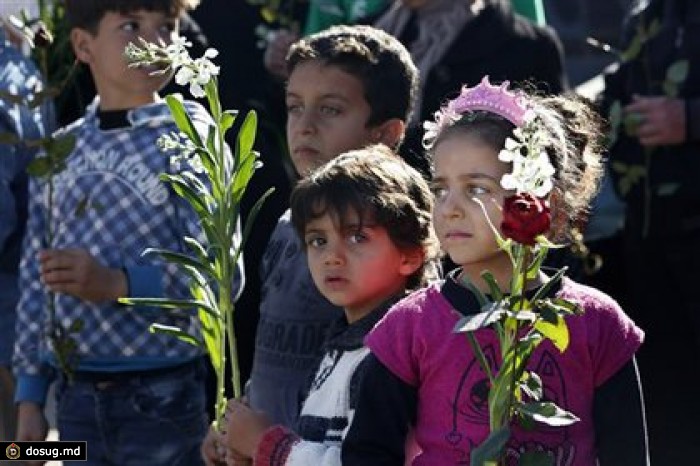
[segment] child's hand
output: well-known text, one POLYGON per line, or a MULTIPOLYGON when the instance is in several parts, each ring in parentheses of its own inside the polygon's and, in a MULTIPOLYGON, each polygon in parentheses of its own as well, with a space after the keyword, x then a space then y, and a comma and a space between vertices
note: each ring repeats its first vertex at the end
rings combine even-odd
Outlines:
MULTIPOLYGON (((18 406, 18 419, 16 436, 16 440, 21 441, 45 441, 48 433, 48 424, 42 408, 38 404, 31 402, 20 402, 18 406)), ((27 461, 26 466, 41 466, 47 462, 43 461, 27 461)))
POLYGON ((40 272, 43 283, 53 292, 68 294, 87 301, 94 302, 113 301, 120 297, 128 295, 128 287, 126 275, 121 269, 113 269, 102 265, 87 251, 83 249, 47 249, 39 252, 40 272))
POLYGON ((224 445, 225 438, 212 427, 211 425, 203 441, 200 451, 205 464, 205 466, 222 466, 226 465, 226 449, 224 445))
POLYGON ((226 447, 231 450, 241 456, 249 458, 253 458, 264 433, 272 424, 265 414, 253 410, 245 404, 237 400, 230 400, 227 406, 227 410, 225 418, 226 422, 226 447))

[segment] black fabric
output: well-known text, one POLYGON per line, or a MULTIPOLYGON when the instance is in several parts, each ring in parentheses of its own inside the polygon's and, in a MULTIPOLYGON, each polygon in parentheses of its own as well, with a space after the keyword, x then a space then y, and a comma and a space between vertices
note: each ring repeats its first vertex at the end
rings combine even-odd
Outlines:
POLYGON ((99 128, 103 130, 107 130, 123 128, 130 126, 127 116, 129 109, 103 111, 98 109, 97 113, 97 117, 99 121, 99 128))
POLYGON ((329 329, 327 338, 322 349, 326 352, 336 349, 346 351, 361 348, 364 344, 364 338, 375 325, 386 313, 390 307, 404 297, 404 292, 387 300, 365 316, 349 325, 347 320, 344 316, 335 321, 329 329))
MULTIPOLYGON (((679 87, 679 97, 687 100, 700 99, 700 2, 693 1, 682 7, 677 0, 660 0, 651 3, 649 7, 632 16, 626 28, 622 50, 626 49, 640 25, 648 26, 653 20, 660 21, 660 31, 645 43, 636 59, 624 63, 606 75, 602 106, 604 115, 616 100, 623 106, 631 102, 633 95, 666 95, 663 87, 669 65, 681 60, 688 60, 690 65, 687 78, 679 87), (681 8, 686 8, 686 13, 681 13, 681 8)), ((700 185, 697 181, 697 174, 700 170, 700 139, 691 139, 682 144, 654 148, 648 172, 651 198, 645 214, 646 195, 643 182, 636 182, 629 191, 620 188, 624 174, 619 170, 612 170, 614 185, 627 204, 628 232, 634 233, 638 237, 642 237, 644 217, 650 212, 648 236, 662 238, 690 232, 700 232, 700 185), (672 185, 678 188, 670 192, 663 187, 672 185)), ((634 137, 627 136, 624 131, 620 131, 615 145, 611 147, 610 156, 612 164, 640 165, 644 163, 643 149, 634 137)), ((689 124, 693 127, 698 124, 691 120, 689 124)), ((690 117, 696 117, 692 111, 690 117)))
POLYGON ((364 376, 359 392, 356 411, 350 428, 342 445, 342 465, 347 466, 404 466, 406 439, 411 426, 415 424, 415 414, 417 410, 417 389, 405 383, 385 367, 371 352, 364 362, 364 376))
POLYGON ((626 286, 624 299, 626 311, 645 332, 645 342, 637 355, 646 405, 651 459, 652 464, 690 464, 700 453, 695 434, 700 411, 696 388, 684 379, 700 370, 700 321, 696 289, 699 282, 700 239, 700 139, 698 135, 698 100, 700 96, 700 1, 652 0, 646 5, 634 11, 626 25, 621 50, 628 48, 638 28, 658 21, 658 33, 645 42, 634 59, 620 64, 605 75, 605 89, 602 100, 603 115, 616 102, 624 107, 637 95, 665 95, 664 83, 668 67, 680 60, 689 60, 688 75, 678 88, 678 97, 687 102, 689 137, 684 143, 654 148, 649 157, 649 165, 645 166, 644 150, 635 138, 619 130, 617 141, 610 149, 613 183, 627 206, 623 243, 626 286), (621 189, 624 176, 620 166, 644 166, 648 177, 643 177, 628 190, 621 189))
MULTIPOLYGON (((458 277, 462 269, 455 269, 449 273, 442 284, 441 293, 454 309, 464 316, 476 314, 480 311, 480 306, 476 297, 473 293, 460 283, 458 277)), ((561 288, 561 280, 548 290, 544 297, 553 297, 561 288)), ((529 298, 533 298, 538 289, 525 290, 525 295, 529 298)), ((486 294, 487 299, 492 299, 490 295, 486 294)))
POLYGON ((620 465, 633 466, 649 466, 646 428, 644 414, 644 407, 639 376, 635 359, 632 359, 615 374, 596 390, 594 395, 593 416, 598 454, 599 466, 616 466, 620 465))

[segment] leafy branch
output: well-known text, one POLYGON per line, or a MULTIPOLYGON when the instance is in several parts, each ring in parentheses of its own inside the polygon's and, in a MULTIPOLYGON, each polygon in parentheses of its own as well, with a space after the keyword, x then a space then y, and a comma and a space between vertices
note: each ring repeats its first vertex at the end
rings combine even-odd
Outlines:
POLYGON ((250 235, 255 218, 264 201, 274 190, 269 190, 255 203, 243 229, 242 240, 236 244, 242 198, 255 170, 260 166, 259 155, 253 148, 257 127, 257 116, 253 110, 247 113, 237 134, 233 153, 228 149, 225 140, 238 115, 236 111, 221 109, 217 76, 220 69, 209 60, 218 54, 210 48, 203 57, 193 60, 185 49, 190 45, 183 39, 176 39, 171 45, 153 44, 141 41, 139 45, 130 44, 125 52, 132 66, 158 64, 167 67, 162 72, 176 71, 176 81, 182 85, 189 84, 192 95, 205 95, 212 122, 204 135, 199 133, 180 95, 168 95, 165 99, 180 133, 162 136, 158 141, 162 149, 179 151, 191 166, 200 168, 206 177, 207 185, 190 171, 161 175, 161 179, 170 184, 174 191, 191 205, 199 219, 207 242, 203 243, 192 237, 183 238, 191 254, 185 254, 163 250, 149 249, 146 253, 160 256, 166 261, 177 265, 189 277, 191 299, 180 300, 151 298, 121 298, 120 303, 151 305, 169 309, 196 309, 202 328, 202 335, 191 335, 179 328, 153 324, 150 331, 166 333, 203 348, 209 356, 217 378, 217 390, 214 427, 219 429, 226 405, 224 382, 227 353, 232 367, 233 395, 238 399, 241 395, 240 375, 234 325, 233 285, 236 279, 236 268, 245 242, 250 235))
MULTIPOLYGON (((77 65, 70 57, 70 49, 69 36, 63 20, 64 10, 61 2, 50 2, 38 0, 39 16, 32 19, 28 18, 26 11, 22 11, 19 18, 10 15, 9 23, 18 30, 31 47, 31 55, 47 84, 37 82, 29 95, 19 95, 4 91, 0 91, 0 98, 14 105, 21 106, 31 111, 52 105, 74 78, 77 65)), ((54 194, 54 177, 66 168, 65 161, 75 147, 75 137, 71 135, 51 135, 35 140, 21 139, 11 134, 0 134, 0 143, 20 144, 39 149, 42 156, 34 158, 27 167, 27 173, 31 176, 41 179, 46 183, 47 195, 45 247, 51 248, 54 243, 54 221, 53 216, 54 194)), ((65 327, 56 319, 55 294, 49 291, 47 295, 47 307, 49 320, 48 337, 60 369, 70 381, 77 363, 77 343, 71 335, 80 332, 84 323, 79 319, 65 327)))

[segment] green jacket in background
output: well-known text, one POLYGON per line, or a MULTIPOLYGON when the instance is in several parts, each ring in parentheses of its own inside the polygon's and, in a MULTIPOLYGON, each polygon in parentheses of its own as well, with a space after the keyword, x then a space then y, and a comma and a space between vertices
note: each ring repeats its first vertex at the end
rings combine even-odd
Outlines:
POLYGON ((309 10, 304 31, 304 36, 315 33, 337 24, 354 24, 360 19, 378 14, 391 3, 390 0, 310 0, 309 10))
POLYGON ((546 21, 544 7, 542 0, 511 0, 514 12, 529 19, 535 23, 542 26, 546 25, 546 21))

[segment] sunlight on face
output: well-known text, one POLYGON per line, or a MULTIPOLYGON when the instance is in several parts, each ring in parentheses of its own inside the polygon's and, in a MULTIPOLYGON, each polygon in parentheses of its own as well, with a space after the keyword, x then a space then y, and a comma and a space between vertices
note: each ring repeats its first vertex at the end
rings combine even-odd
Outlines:
POLYGON ((307 224, 304 238, 310 270, 315 283, 322 294, 335 305, 343 307, 350 322, 363 317, 387 299, 403 290, 408 276, 415 272, 418 266, 408 262, 404 253, 394 244, 385 228, 371 223, 360 225, 359 219, 356 213, 348 214, 343 228, 333 214, 325 213, 307 224))

